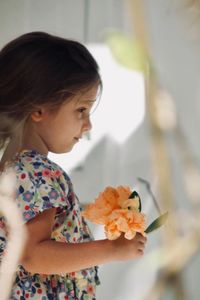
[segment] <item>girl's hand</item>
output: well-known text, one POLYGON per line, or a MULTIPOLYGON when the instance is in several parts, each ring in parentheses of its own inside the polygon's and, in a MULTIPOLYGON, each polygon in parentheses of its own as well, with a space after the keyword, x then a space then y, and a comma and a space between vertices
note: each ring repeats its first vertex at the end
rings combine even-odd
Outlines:
POLYGON ((131 240, 129 240, 123 237, 122 235, 117 239, 113 241, 112 240, 113 246, 113 250, 114 250, 113 254, 116 260, 130 260, 141 256, 144 254, 144 250, 147 239, 147 238, 142 235, 139 233, 137 233, 135 237, 131 240))

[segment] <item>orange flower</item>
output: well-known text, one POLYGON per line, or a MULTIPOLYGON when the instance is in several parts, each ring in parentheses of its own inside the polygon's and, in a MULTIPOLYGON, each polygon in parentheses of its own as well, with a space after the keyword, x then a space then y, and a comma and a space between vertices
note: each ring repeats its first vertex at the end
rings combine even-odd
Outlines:
POLYGON ((135 210, 121 209, 117 209, 119 210, 115 210, 108 216, 108 221, 105 225, 105 230, 106 236, 110 239, 115 239, 115 236, 120 235, 123 231, 125 234, 125 238, 130 239, 131 239, 135 236, 136 232, 140 232, 141 234, 145 235, 144 231, 145 229, 145 215, 135 210), (109 230, 112 229, 111 231, 109 230))
POLYGON ((106 218, 113 210, 114 209, 119 207, 118 204, 118 195, 117 191, 113 188, 111 187, 107 187, 98 197, 95 201, 95 203, 90 204, 86 206, 86 210, 82 213, 83 216, 93 222, 99 224, 105 224, 106 218))
POLYGON ((122 233, 118 230, 117 226, 114 221, 110 221, 112 222, 108 222, 105 226, 105 233, 108 239, 110 240, 114 240, 118 238, 121 234, 122 233))
POLYGON ((129 199, 131 192, 130 188, 125 186, 120 186, 116 188, 108 187, 96 198, 94 203, 88 205, 82 215, 93 223, 105 225, 105 233, 108 239, 112 240, 118 238, 123 232, 126 239, 132 239, 135 235, 137 231, 144 235, 145 225, 145 215, 139 212, 139 198, 129 199))
POLYGON ((116 190, 118 194, 118 202, 120 207, 122 207, 122 206, 125 200, 126 201, 128 199, 131 194, 131 191, 129 187, 124 186, 120 186, 116 188, 116 190))

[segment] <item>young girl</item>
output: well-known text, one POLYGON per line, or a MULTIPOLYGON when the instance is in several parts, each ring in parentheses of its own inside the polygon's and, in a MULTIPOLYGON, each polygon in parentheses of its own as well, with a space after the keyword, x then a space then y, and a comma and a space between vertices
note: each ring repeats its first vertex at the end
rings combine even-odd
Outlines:
MULTIPOLYGON (((96 61, 85 47, 76 41, 68 40, 41 32, 32 32, 21 36, 7 44, 0 52, 0 149, 5 149, 0 164, 1 171, 5 170, 8 166, 13 168, 16 173, 17 182, 16 193, 16 201, 21 213, 28 232, 28 240, 21 258, 11 293, 10 300, 37 299, 47 300, 56 299, 95 299, 95 288, 99 281, 97 271, 97 265, 113 261, 135 259, 143 254, 146 238, 139 234, 131 241, 121 237, 114 241, 105 239, 94 241, 87 225, 81 215, 80 203, 73 190, 73 186, 69 177, 60 166, 48 159, 48 152, 59 153, 69 152, 81 138, 83 134, 91 129, 90 114, 102 85, 96 61)), ((0 224, 6 224, 6 220, 2 216, 0 224)), ((0 248, 3 253, 6 246, 5 242, 0 248)))

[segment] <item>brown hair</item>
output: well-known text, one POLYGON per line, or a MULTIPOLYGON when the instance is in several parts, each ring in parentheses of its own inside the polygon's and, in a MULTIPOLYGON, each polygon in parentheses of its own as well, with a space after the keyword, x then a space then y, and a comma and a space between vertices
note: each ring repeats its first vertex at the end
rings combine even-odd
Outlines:
POLYGON ((26 120, 32 111, 36 110, 39 105, 48 104, 52 109, 56 109, 61 104, 75 94, 98 83, 102 90, 102 84, 97 63, 85 46, 76 41, 66 39, 48 34, 43 32, 32 32, 20 36, 7 44, 0 52, 0 149, 2 149, 19 127, 23 127, 26 120))

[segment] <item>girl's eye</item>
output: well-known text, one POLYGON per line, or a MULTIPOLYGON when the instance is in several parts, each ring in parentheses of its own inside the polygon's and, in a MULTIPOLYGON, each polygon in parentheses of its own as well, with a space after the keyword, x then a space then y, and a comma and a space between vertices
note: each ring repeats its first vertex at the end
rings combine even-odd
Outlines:
POLYGON ((89 110, 87 108, 83 107, 78 109, 77 110, 80 118, 84 118, 89 116, 89 110))
POLYGON ((78 112, 82 113, 87 109, 85 108, 80 108, 79 107, 78 112))

